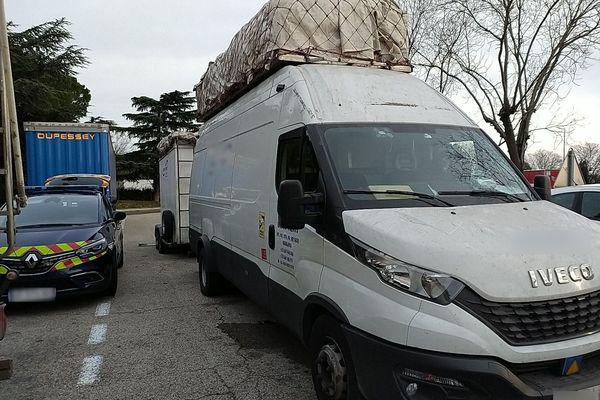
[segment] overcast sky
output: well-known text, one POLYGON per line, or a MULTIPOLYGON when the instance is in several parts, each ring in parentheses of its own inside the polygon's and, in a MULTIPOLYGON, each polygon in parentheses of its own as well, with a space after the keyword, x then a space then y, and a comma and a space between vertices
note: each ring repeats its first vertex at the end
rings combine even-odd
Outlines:
MULTIPOLYGON (((128 124, 121 115, 131 111, 131 97, 142 96, 158 97, 162 93, 174 90, 191 90, 201 77, 209 62, 226 49, 233 35, 259 10, 266 0, 54 0, 5 0, 7 17, 22 29, 64 16, 73 24, 70 28, 75 38, 73 43, 88 49, 90 65, 79 73, 79 80, 91 90, 92 98, 89 114, 115 120, 120 124, 128 124)), ((562 112, 579 116, 583 121, 572 136, 570 144, 586 141, 600 142, 600 62, 595 62, 592 68, 581 74, 579 86, 573 87, 562 108, 562 112)), ((562 150, 562 145, 549 134, 537 134, 532 149, 543 148, 562 150)), ((477 121, 482 121, 477 113, 461 98, 453 99, 477 121)), ((486 131, 493 132, 482 124, 486 131)))

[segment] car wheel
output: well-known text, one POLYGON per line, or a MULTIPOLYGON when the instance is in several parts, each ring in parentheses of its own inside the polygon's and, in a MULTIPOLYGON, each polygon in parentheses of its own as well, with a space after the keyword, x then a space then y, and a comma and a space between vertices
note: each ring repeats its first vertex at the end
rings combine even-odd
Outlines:
POLYGON ((350 352, 339 322, 328 315, 319 316, 313 326, 309 342, 309 349, 311 360, 311 369, 314 387, 319 400, 358 400, 363 398, 359 391, 350 352))
POLYGON ((117 292, 118 282, 118 268, 117 263, 113 262, 109 279, 109 283, 103 294, 107 296, 115 296, 116 292, 117 292))
POLYGON ((198 253, 199 277, 200 288, 203 295, 208 297, 212 297, 216 296, 221 293, 223 285, 222 278, 219 273, 215 272, 210 272, 207 268, 207 257, 205 257, 205 252, 202 248, 198 253))
POLYGON ((119 269, 123 267, 124 265, 124 252, 123 245, 121 242, 121 252, 117 266, 119 269))

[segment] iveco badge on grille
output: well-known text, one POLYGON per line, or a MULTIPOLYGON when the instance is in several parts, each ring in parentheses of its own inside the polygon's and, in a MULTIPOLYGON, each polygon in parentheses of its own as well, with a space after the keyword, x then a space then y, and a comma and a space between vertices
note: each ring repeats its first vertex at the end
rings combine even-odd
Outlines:
POLYGON ((538 288, 541 281, 544 286, 552 286, 555 281, 559 284, 567 284, 573 282, 580 282, 586 280, 592 280, 594 277, 594 273, 590 265, 586 264, 578 265, 574 265, 567 267, 560 267, 552 269, 546 269, 530 270, 529 274, 531 282, 533 288, 538 288))

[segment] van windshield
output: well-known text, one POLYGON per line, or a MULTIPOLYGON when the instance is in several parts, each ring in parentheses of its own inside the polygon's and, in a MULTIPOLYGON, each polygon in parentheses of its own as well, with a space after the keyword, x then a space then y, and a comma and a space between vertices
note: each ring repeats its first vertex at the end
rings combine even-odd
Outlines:
POLYGON ((345 193, 350 196, 366 196, 380 200, 411 198, 407 193, 419 193, 449 200, 451 196, 486 196, 500 198, 504 201, 531 201, 531 191, 501 152, 481 130, 470 128, 424 125, 405 125, 355 126, 324 127, 324 138, 339 181, 345 193))

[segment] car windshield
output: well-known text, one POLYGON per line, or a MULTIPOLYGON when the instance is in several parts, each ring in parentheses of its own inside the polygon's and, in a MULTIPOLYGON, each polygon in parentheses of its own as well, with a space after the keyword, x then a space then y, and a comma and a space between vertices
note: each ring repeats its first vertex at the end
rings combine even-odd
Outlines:
POLYGON ((410 193, 439 197, 449 200, 449 196, 486 196, 500 198, 506 201, 523 201, 531 199, 531 192, 513 167, 481 130, 469 128, 422 125, 389 125, 385 126, 341 126, 324 128, 324 138, 340 183, 345 193, 350 196, 370 196, 380 200, 410 198, 410 193))
MULTIPOLYGON (((99 220, 99 200, 97 196, 93 195, 67 194, 48 194, 29 197, 26 207, 21 209, 21 213, 15 216, 16 228, 70 225, 76 225, 97 224, 99 220)), ((0 217, 0 226, 6 227, 6 217, 0 217)), ((7 209, 5 205, 1 209, 3 210, 7 209)))

